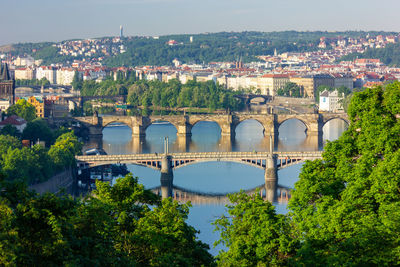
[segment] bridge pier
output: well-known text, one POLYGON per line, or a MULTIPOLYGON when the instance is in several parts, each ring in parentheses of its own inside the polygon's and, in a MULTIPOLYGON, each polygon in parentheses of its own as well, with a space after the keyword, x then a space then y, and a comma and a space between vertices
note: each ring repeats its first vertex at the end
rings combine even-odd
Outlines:
POLYGON ((191 130, 192 126, 186 123, 184 124, 178 124, 176 125, 177 131, 177 135, 178 137, 183 136, 188 136, 190 137, 192 135, 191 130))
POLYGON ((178 135, 175 144, 177 145, 178 149, 178 151, 182 152, 186 152, 190 149, 189 148, 191 141, 191 136, 189 135, 178 135))
POLYGON ((265 182, 265 187, 266 197, 265 195, 266 200, 267 200, 272 203, 277 201, 277 180, 270 180, 265 182))
POLYGON ((160 179, 161 187, 161 191, 162 199, 169 198, 167 197, 172 197, 173 179, 173 175, 171 163, 171 157, 172 156, 164 155, 161 161, 161 175, 160 179))
POLYGON ((266 183, 268 181, 273 181, 278 180, 277 169, 276 164, 277 166, 277 159, 276 155, 269 155, 266 160, 265 179, 266 183))

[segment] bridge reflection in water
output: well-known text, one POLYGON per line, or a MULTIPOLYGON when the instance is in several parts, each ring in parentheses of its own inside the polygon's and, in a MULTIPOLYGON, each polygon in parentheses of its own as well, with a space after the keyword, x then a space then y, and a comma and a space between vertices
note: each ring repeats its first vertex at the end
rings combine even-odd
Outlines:
MULTIPOLYGON (((161 186, 153 188, 150 190, 163 198, 171 197, 179 202, 184 203, 188 201, 195 205, 206 204, 228 204, 229 200, 228 195, 237 192, 223 193, 212 193, 200 192, 186 189, 181 187, 176 186, 175 187, 171 181, 168 182, 164 180, 161 186)), ((243 192, 250 195, 256 193, 260 195, 264 200, 267 200, 273 203, 286 203, 290 200, 291 196, 291 188, 279 185, 278 185, 276 181, 269 181, 268 183, 264 184, 252 189, 247 190, 243 190, 243 192)))
POLYGON ((223 152, 168 153, 168 142, 165 143, 164 153, 160 155, 156 153, 152 154, 107 155, 83 156, 75 156, 80 170, 97 166, 122 163, 139 165, 155 169, 160 170, 161 174, 160 180, 161 186, 158 192, 163 198, 168 197, 173 197, 181 200, 185 199, 189 196, 197 201, 201 199, 208 202, 212 196, 214 200, 226 201, 226 194, 222 195, 218 195, 202 194, 198 192, 192 192, 179 188, 173 187, 173 170, 187 165, 199 162, 220 161, 228 161, 251 165, 265 170, 265 183, 264 190, 258 189, 254 189, 248 193, 259 190, 261 196, 272 202, 278 201, 277 194, 278 189, 280 193, 280 200, 284 197, 288 199, 290 195, 287 188, 278 185, 278 170, 306 160, 311 160, 321 158, 322 152, 318 151, 308 152, 273 152, 272 141, 269 152, 223 152))

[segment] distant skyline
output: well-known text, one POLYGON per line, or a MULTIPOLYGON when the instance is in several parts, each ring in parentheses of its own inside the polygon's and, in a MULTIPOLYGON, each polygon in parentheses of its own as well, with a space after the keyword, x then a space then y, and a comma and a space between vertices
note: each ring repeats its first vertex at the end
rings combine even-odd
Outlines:
POLYGON ((124 36, 141 35, 157 36, 171 34, 192 34, 210 32, 233 31, 262 31, 266 32, 290 30, 305 31, 344 31, 348 30, 379 31, 400 31, 399 0, 338 0, 334 1, 308 0, 248 0, 244 1, 234 0, 102 0, 70 0, 66 1, 54 0, 0 0, 2 10, 0 18, 0 45, 23 42, 60 41, 70 39, 93 38, 107 36, 119 36, 119 26, 123 26, 124 36))

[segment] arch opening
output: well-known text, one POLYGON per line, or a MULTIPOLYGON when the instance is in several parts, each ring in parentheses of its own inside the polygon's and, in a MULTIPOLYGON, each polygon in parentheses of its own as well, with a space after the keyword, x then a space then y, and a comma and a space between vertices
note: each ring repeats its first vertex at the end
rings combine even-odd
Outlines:
POLYGON ((288 150, 295 150, 299 149, 298 145, 302 144, 307 137, 307 125, 302 120, 295 118, 290 118, 280 123, 278 130, 279 135, 278 142, 278 149, 283 151, 288 150))
POLYGON ((322 129, 323 133, 323 139, 324 143, 327 141, 333 141, 338 139, 343 133, 343 132, 347 130, 349 126, 347 121, 341 118, 332 118, 324 123, 324 125, 322 129))
POLYGON ((173 145, 177 139, 177 129, 175 125, 167 121, 163 120, 157 120, 153 122, 145 128, 145 141, 147 145, 147 152, 150 153, 155 152, 160 153, 164 151, 164 138, 168 138, 169 147, 169 151, 173 153, 173 145))
POLYGON ((255 119, 246 119, 239 122, 236 126, 234 130, 235 136, 235 150, 240 151, 254 151, 252 150, 258 151, 266 149, 269 145, 265 143, 266 138, 264 138, 267 131, 264 127, 262 123, 255 119))
POLYGON ((132 138, 132 129, 126 124, 122 122, 110 122, 102 129, 103 139, 102 141, 103 147, 107 154, 125 154, 129 151, 126 151, 127 147, 132 138))
POLYGON ((193 148, 194 150, 207 152, 208 151, 214 151, 221 137, 221 128, 217 122, 213 121, 197 121, 192 127, 191 131, 192 135, 191 138, 192 144, 191 149, 193 148))

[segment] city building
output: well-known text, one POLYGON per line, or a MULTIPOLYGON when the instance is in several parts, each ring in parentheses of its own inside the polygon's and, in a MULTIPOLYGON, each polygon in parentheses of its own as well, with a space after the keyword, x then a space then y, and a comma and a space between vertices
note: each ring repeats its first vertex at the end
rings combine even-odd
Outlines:
POLYGON ((343 102, 344 98, 343 94, 340 95, 337 90, 335 90, 331 92, 327 90, 322 91, 324 92, 320 92, 320 96, 319 109, 321 111, 334 112, 338 112, 343 111, 343 102))
POLYGON ((50 104, 47 100, 46 102, 46 98, 42 97, 34 96, 32 96, 28 98, 23 98, 27 100, 27 102, 31 104, 35 107, 36 111, 36 116, 40 118, 48 117, 50 113, 50 104))
POLYGON ((27 123, 24 119, 19 117, 16 115, 11 115, 0 122, 0 129, 1 129, 7 125, 11 125, 16 127, 19 132, 22 133, 25 128, 27 123))
POLYGON ((14 104, 15 100, 15 82, 10 76, 7 64, 0 64, 0 99, 4 100, 8 100, 11 105, 14 104))
POLYGON ((19 68, 15 69, 14 74, 14 78, 17 80, 31 80, 35 78, 36 77, 36 73, 34 68, 30 67, 26 67, 22 68, 19 68))
POLYGON ((56 78, 57 82, 56 83, 60 85, 71 85, 72 82, 75 74, 75 70, 71 68, 61 68, 56 71, 56 78))
POLYGON ((50 83, 50 84, 54 84, 57 82, 56 73, 57 75, 56 69, 51 66, 41 66, 36 69, 36 79, 41 80, 42 78, 46 78, 50 83))

